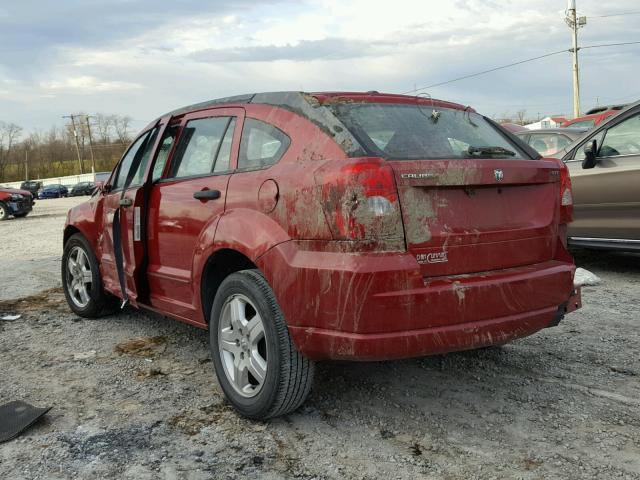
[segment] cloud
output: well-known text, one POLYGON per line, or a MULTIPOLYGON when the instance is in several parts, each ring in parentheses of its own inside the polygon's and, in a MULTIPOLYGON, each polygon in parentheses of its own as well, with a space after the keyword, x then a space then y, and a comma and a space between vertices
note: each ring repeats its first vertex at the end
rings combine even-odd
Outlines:
POLYGON ((287 45, 281 46, 273 45, 242 47, 234 47, 222 49, 206 49, 192 53, 188 57, 200 62, 269 62, 279 60, 304 61, 325 60, 339 60, 353 58, 360 58, 378 55, 392 54, 396 52, 397 43, 391 42, 367 42, 359 40, 340 38, 328 38, 320 40, 303 40, 294 45, 287 45))
MULTIPOLYGON (((59 3, 24 0, 0 5, 0 30, 4 36, 0 51, 0 120, 9 118, 27 128, 46 127, 59 120, 60 114, 76 110, 129 114, 143 122, 173 108, 203 100, 246 92, 291 89, 405 91, 571 46, 568 29, 563 21, 564 1, 542 0, 533 3, 520 0, 456 0, 452 2, 429 0, 395 0, 390 8, 374 8, 369 0, 241 1, 217 1, 185 0, 178 2, 111 0, 71 0, 59 3)), ((568 113, 571 109, 571 68, 569 53, 430 89, 432 96, 470 104, 483 113, 494 114, 525 109, 531 112, 568 113)), ((639 94, 635 79, 640 72, 639 47, 581 50, 582 88, 584 106, 639 94)), ((582 45, 638 40, 635 16, 590 20, 579 36, 582 45)), ((579 5, 587 15, 636 10, 635 0, 623 0, 606 8, 595 0, 580 0, 579 5)))
POLYGON ((65 91, 70 92, 75 92, 83 94, 132 90, 143 88, 142 84, 111 80, 102 80, 92 76, 84 75, 86 76, 69 77, 62 80, 45 82, 40 84, 43 89, 53 92, 65 91))

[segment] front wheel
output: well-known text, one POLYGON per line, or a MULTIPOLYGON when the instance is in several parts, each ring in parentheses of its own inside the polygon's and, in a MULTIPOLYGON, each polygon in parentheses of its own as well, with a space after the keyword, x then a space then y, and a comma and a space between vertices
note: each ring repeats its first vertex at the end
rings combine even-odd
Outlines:
POLYGON ((82 234, 76 233, 65 243, 62 261, 62 283, 67 302, 74 313, 84 318, 95 318, 114 309, 118 300, 104 291, 100 275, 98 262, 89 243, 82 234))
POLYGON ((220 285, 212 307, 210 323, 210 346, 213 363, 220 384, 229 402, 244 416, 256 419, 264 419, 285 414, 297 409, 304 401, 308 395, 313 381, 314 363, 300 354, 293 343, 280 308, 270 287, 260 272, 256 270, 245 270, 229 275, 220 285))
POLYGON ((10 215, 8 207, 1 202, 0 203, 0 221, 2 221, 8 219, 9 215, 10 215))

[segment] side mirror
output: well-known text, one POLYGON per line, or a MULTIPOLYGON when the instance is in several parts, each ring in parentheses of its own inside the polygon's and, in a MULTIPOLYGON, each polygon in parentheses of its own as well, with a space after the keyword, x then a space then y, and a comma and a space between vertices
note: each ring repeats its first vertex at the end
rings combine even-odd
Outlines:
POLYGON ((597 156, 596 158, 597 150, 597 142, 594 138, 590 144, 588 144, 584 147, 584 151, 585 157, 582 163, 582 169, 589 169, 594 168, 597 162, 597 156))

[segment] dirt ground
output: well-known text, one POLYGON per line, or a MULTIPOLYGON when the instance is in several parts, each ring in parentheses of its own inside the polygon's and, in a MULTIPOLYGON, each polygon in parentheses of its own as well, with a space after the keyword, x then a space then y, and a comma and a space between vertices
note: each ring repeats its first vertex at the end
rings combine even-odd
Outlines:
POLYGON ((368 479, 494 479, 510 478, 533 479, 640 479, 640 257, 599 252, 576 252, 577 263, 601 276, 602 285, 583 289, 584 309, 568 316, 559 326, 499 348, 384 363, 320 363, 314 389, 307 403, 296 413, 261 424, 240 418, 225 402, 211 368, 207 332, 170 320, 129 310, 98 320, 84 320, 70 314, 60 290, 59 274, 62 227, 66 211, 77 199, 39 201, 32 216, 0 223, 0 318, 9 312, 23 315, 15 321, 0 320, 0 404, 20 398, 37 406, 53 406, 45 420, 15 440, 0 445, 0 478, 177 479, 237 478, 368 479), (139 338, 153 339, 145 343, 130 341, 139 338))

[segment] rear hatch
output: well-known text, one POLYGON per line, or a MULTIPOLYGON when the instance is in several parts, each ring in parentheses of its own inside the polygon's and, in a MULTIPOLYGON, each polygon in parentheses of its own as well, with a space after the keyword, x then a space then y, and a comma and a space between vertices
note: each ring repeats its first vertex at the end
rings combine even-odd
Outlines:
POLYGON ((560 196, 559 162, 552 160, 544 160, 473 110, 445 102, 407 97, 394 99, 363 101, 333 101, 329 107, 359 142, 368 155, 384 158, 393 170, 398 192, 407 248, 417 259, 425 277, 483 272, 543 262, 554 258, 558 227, 560 196))
POLYGON ((554 161, 535 160, 457 159, 455 160, 389 161, 394 171, 398 190, 407 248, 416 257, 424 276, 451 275, 501 269, 542 262, 553 258, 557 233, 557 215, 559 196, 558 164, 554 161))

